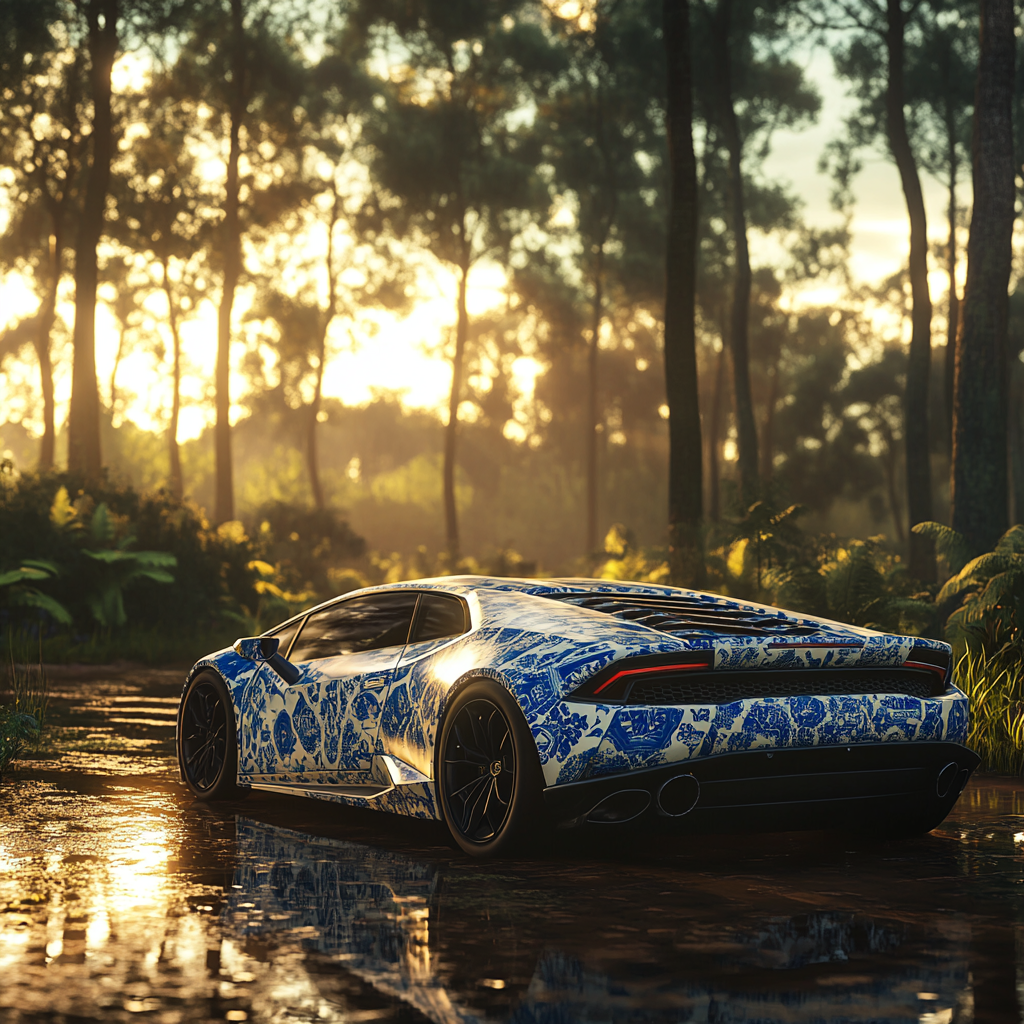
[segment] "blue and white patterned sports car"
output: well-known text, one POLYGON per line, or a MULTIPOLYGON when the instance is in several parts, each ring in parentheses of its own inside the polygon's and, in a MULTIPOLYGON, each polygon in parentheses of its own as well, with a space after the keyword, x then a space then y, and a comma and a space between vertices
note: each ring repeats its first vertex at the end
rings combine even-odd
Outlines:
POLYGON ((848 828, 888 835, 931 830, 947 815, 979 760, 966 746, 969 701, 951 682, 950 647, 938 641, 885 634, 700 593, 659 586, 583 579, 534 580, 459 576, 388 585, 351 593, 296 616, 262 637, 248 638, 199 661, 188 676, 178 716, 177 744, 182 780, 202 799, 224 799, 250 787, 445 821, 462 849, 477 855, 504 853, 545 823, 549 826, 659 824, 687 831, 778 831, 806 828, 848 828))

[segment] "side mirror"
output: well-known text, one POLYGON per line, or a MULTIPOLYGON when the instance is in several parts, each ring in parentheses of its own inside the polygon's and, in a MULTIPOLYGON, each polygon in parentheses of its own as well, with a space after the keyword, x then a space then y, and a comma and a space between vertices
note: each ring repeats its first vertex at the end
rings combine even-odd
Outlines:
POLYGON ((232 648, 238 656, 246 660, 267 663, 289 686, 297 683, 301 677, 301 671, 279 653, 279 639, 275 637, 252 637, 237 639, 232 648))
POLYGON ((251 637, 236 639, 233 645, 233 649, 238 656, 246 660, 261 662, 267 661, 278 652, 279 644, 279 639, 275 637, 251 637))

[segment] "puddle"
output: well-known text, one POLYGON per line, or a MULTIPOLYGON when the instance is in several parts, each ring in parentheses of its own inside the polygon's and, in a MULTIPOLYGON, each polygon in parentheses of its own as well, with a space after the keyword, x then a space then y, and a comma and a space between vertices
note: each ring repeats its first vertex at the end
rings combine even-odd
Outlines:
POLYGON ((570 836, 531 859, 477 864, 454 851, 438 826, 263 794, 215 809, 190 801, 175 779, 170 709, 180 677, 66 682, 55 712, 60 729, 106 730, 109 750, 88 749, 88 735, 60 757, 44 749, 0 784, 0 1021, 7 1024, 47 1021, 293 1021, 574 1022, 1006 1022, 1019 1020, 1018 977, 1023 978, 1024 795, 1005 779, 976 779, 943 829, 909 843, 889 844, 816 835, 692 838, 570 836))

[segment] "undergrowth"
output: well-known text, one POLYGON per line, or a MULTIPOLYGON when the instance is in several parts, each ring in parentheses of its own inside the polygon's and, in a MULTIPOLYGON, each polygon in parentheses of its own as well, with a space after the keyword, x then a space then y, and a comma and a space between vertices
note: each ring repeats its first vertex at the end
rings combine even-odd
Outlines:
POLYGON ((967 745, 980 755, 982 770, 1017 776, 1024 774, 1024 667, 1016 653, 1003 649, 990 656, 982 650, 969 648, 956 663, 955 683, 970 698, 970 724, 967 745))
MULTIPOLYGON (((83 636, 69 631, 56 633, 43 639, 41 647, 41 659, 44 664, 110 664, 118 662, 135 662, 152 667, 187 668, 205 654, 229 646, 239 635, 254 635, 252 630, 247 631, 243 624, 229 622, 213 626, 190 629, 173 626, 147 628, 137 627, 83 636)), ((254 633, 261 632, 270 626, 260 623, 254 633)))
POLYGON ((46 726, 49 707, 49 682, 40 660, 33 664, 17 659, 17 652, 25 648, 25 638, 7 635, 8 660, 4 668, 0 690, 0 776, 22 754, 26 747, 38 745, 46 726))

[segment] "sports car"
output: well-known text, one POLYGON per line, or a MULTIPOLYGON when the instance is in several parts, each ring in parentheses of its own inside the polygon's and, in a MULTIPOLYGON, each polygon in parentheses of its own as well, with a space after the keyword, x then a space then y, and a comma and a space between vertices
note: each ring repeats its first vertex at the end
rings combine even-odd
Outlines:
POLYGON ((948 814, 980 759, 966 745, 969 700, 951 681, 951 648, 939 641, 887 634, 709 594, 661 586, 590 579, 521 579, 455 576, 366 588, 334 599, 198 661, 187 677, 177 718, 177 748, 182 780, 199 799, 231 799, 251 788, 444 821, 461 848, 472 855, 505 854, 545 828, 655 826, 694 833, 840 828, 891 836, 932 830, 948 814))

